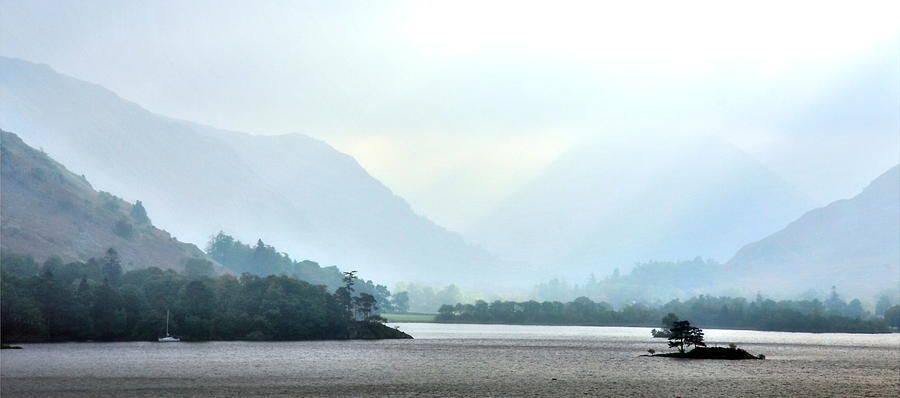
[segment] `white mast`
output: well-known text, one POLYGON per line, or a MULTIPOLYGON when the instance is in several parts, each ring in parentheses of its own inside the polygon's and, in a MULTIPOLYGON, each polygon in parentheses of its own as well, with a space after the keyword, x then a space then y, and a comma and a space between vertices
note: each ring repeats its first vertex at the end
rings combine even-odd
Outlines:
POLYGON ((166 316, 166 336, 161 338, 158 338, 158 341, 163 342, 178 342, 181 340, 179 339, 171 336, 169 330, 169 320, 170 312, 168 308, 167 307, 166 316))

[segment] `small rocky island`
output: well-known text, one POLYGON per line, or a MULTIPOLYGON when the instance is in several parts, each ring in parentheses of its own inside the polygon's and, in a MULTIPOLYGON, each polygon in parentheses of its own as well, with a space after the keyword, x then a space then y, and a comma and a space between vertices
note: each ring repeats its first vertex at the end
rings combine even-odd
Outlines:
POLYGON ((755 356, 742 349, 735 347, 697 347, 688 352, 679 352, 656 354, 651 356, 680 358, 689 359, 718 359, 733 360, 756 359, 764 359, 764 356, 755 356))
POLYGON ((669 348, 678 348, 678 352, 656 354, 655 350, 650 348, 648 356, 659 357, 668 357, 688 359, 715 359, 734 360, 757 359, 765 359, 764 355, 755 356, 742 349, 738 348, 735 344, 731 344, 727 347, 707 347, 704 341, 704 335, 702 329, 690 325, 689 321, 678 320, 673 314, 668 314, 663 323, 669 327, 660 331, 654 330, 650 333, 655 337, 661 337, 664 332, 668 339, 669 348), (692 350, 686 352, 685 347, 695 346, 692 350))

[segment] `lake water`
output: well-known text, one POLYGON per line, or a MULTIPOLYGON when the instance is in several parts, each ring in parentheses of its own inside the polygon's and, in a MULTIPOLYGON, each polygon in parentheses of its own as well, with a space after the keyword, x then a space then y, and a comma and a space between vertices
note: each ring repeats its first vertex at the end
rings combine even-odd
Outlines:
POLYGON ((665 340, 649 338, 649 328, 416 324, 406 323, 395 325, 417 338, 413 340, 291 342, 116 343, 25 344, 23 350, 5 350, 0 353, 0 394, 4 397, 73 397, 262 396, 640 396, 652 397, 741 396, 871 396, 900 397, 900 335, 818 334, 719 330, 706 329, 707 343, 723 345, 733 342, 755 354, 766 354, 766 361, 719 361, 640 357, 649 348, 666 351, 665 340))

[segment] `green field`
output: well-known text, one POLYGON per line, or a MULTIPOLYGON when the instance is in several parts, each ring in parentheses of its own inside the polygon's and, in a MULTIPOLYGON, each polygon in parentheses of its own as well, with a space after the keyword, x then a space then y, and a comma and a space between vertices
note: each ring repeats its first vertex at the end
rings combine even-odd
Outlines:
POLYGON ((412 313, 382 313, 381 316, 385 318, 390 322, 432 322, 435 320, 436 314, 412 313))

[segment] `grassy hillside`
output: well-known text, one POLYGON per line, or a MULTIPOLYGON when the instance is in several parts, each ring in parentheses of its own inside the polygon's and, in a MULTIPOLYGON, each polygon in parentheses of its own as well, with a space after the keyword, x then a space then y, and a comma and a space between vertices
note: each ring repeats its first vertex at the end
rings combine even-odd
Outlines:
POLYGON ((42 151, 30 147, 15 134, 0 130, 0 167, 2 171, 0 197, 0 251, 29 255, 40 261, 52 255, 60 256, 64 261, 83 261, 93 257, 101 257, 110 246, 119 251, 125 269, 135 269, 153 266, 181 270, 186 259, 207 257, 197 246, 180 242, 168 233, 153 226, 142 205, 129 203, 109 193, 96 191, 83 176, 75 175, 42 151))

